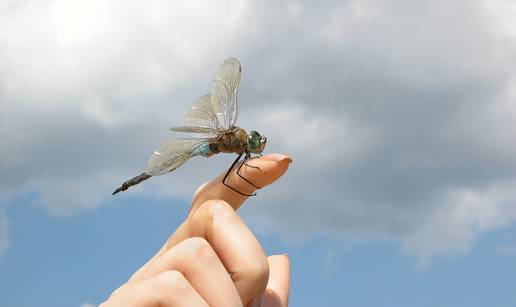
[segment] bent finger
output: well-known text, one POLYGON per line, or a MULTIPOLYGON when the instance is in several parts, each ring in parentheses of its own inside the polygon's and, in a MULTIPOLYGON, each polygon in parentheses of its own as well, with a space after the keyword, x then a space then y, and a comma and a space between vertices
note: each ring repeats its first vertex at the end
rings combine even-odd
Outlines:
POLYGON ((189 282, 210 306, 241 306, 240 297, 231 278, 226 269, 211 246, 205 239, 198 237, 193 237, 185 240, 174 246, 158 257, 156 257, 139 270, 131 277, 130 282, 137 283, 154 277, 166 271, 175 270, 183 274, 189 282))
POLYGON ((158 254, 162 254, 186 238, 194 236, 204 237, 210 244, 229 273, 244 304, 263 292, 267 283, 269 271, 269 267, 266 256, 258 241, 229 204, 220 200, 210 200, 198 207, 194 214, 190 215, 181 227, 184 231, 176 231, 158 254))
POLYGON ((159 306, 172 307, 185 306, 208 307, 208 304, 191 285, 185 277, 178 271, 171 270, 165 271, 149 279, 139 282, 128 283, 119 288, 111 295, 107 301, 99 305, 99 307, 129 307, 159 306))
POLYGON ((141 306, 164 306, 168 307, 193 306, 205 307, 210 306, 194 288, 185 277, 184 275, 177 271, 172 270, 170 271, 165 271, 142 283, 142 287, 144 295, 142 297, 147 298, 150 304, 145 304, 141 306))

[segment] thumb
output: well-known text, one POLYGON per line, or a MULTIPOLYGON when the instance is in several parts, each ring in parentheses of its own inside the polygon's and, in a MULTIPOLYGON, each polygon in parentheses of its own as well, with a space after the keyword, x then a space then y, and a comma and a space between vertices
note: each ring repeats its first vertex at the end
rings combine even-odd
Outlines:
POLYGON ((247 306, 250 307, 260 306, 263 307, 287 307, 288 305, 290 282, 289 273, 290 269, 289 258, 285 253, 284 255, 274 255, 268 257, 269 269, 269 280, 265 290, 261 297, 256 298, 247 306))

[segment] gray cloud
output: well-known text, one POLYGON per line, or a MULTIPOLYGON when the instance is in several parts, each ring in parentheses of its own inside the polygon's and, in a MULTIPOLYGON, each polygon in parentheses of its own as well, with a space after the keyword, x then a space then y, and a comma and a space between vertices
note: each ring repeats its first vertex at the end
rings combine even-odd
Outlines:
MULTIPOLYGON (((264 191, 244 211, 260 227, 292 237, 321 233, 345 240, 390 240, 400 243, 403 252, 417 256, 422 265, 434 256, 466 253, 478 234, 516 221, 514 188, 516 177, 515 83, 515 34, 511 27, 508 1, 392 1, 388 3, 372 0, 316 3, 293 1, 283 2, 206 2, 201 4, 157 2, 143 8, 137 1, 127 4, 77 1, 13 4, 3 9, 0 30, 1 174, 0 197, 6 199, 21 191, 38 191, 40 203, 56 214, 69 214, 81 208, 90 210, 107 199, 114 184, 141 171, 151 150, 170 135, 165 129, 180 122, 189 102, 206 92, 216 67, 228 55, 238 56, 243 64, 239 122, 245 128, 257 129, 269 137, 269 151, 286 151, 296 159, 285 179, 264 191)), ((196 186, 221 170, 232 157, 201 159, 130 193, 189 196, 196 186)))

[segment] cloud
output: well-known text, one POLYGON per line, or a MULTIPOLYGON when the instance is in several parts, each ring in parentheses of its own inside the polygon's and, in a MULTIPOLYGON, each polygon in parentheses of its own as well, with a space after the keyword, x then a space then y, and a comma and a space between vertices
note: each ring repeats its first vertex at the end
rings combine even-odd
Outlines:
POLYGON ((506 233, 503 238, 503 242, 499 244, 495 248, 495 252, 500 255, 505 256, 516 256, 516 241, 513 234, 509 233, 506 233))
POLYGON ((503 246, 499 246, 496 248, 496 252, 501 255, 508 256, 516 256, 516 245, 501 245, 503 246))
POLYGON ((432 257, 436 255, 448 255, 456 253, 466 253, 472 245, 476 236, 483 232, 507 226, 514 222, 516 218, 516 182, 494 185, 482 191, 478 191, 466 188, 452 190, 434 210, 426 220, 422 221, 420 227, 403 239, 403 249, 409 254, 417 255, 421 266, 427 266, 432 257))
MULTIPOLYGON (((237 56, 243 64, 238 123, 245 128, 255 129, 269 137, 268 151, 285 151, 295 156, 292 168, 281 182, 265 190, 245 208, 262 228, 283 233, 290 238, 321 233, 345 240, 387 240, 398 242, 405 253, 416 256, 423 266, 434 257, 465 254, 481 233, 509 225, 516 220, 513 210, 516 173, 516 109, 513 104, 516 97, 516 36, 509 12, 515 8, 510 1, 457 1, 417 2, 368 0, 316 3, 296 1, 255 3, 250 1, 188 2, 155 1, 144 6, 137 1, 56 1, 34 2, 7 1, 1 6, 0 31, 0 173, 0 198, 6 202, 19 192, 34 191, 39 195, 37 202, 59 216, 97 207, 107 200, 112 189, 122 181, 141 172, 152 149, 169 136, 167 128, 179 124, 189 103, 207 92, 214 70, 226 56, 237 56)), ((195 187, 227 166, 232 157, 215 157, 191 162, 169 176, 157 178, 121 197, 137 194, 189 197, 195 187)))

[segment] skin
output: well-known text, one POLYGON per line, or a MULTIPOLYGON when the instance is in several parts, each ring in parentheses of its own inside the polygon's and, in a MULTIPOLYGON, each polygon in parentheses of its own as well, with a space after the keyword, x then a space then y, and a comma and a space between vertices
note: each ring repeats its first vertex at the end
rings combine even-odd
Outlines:
MULTIPOLYGON (((191 207, 185 220, 167 240, 158 252, 144 265, 133 274, 127 283, 115 290, 101 307, 194 306, 251 306, 284 307, 288 306, 289 285, 289 260, 287 255, 275 255, 267 257, 256 238, 237 215, 236 211, 248 197, 238 194, 221 183, 224 172, 217 177, 199 187, 194 195, 191 207)), ((270 154, 247 161, 260 169, 243 166, 240 173, 258 186, 264 187, 272 183, 284 174, 292 161, 289 156, 278 154, 270 154)), ((251 194, 256 189, 232 172, 228 178, 228 184, 247 194, 251 194)))

